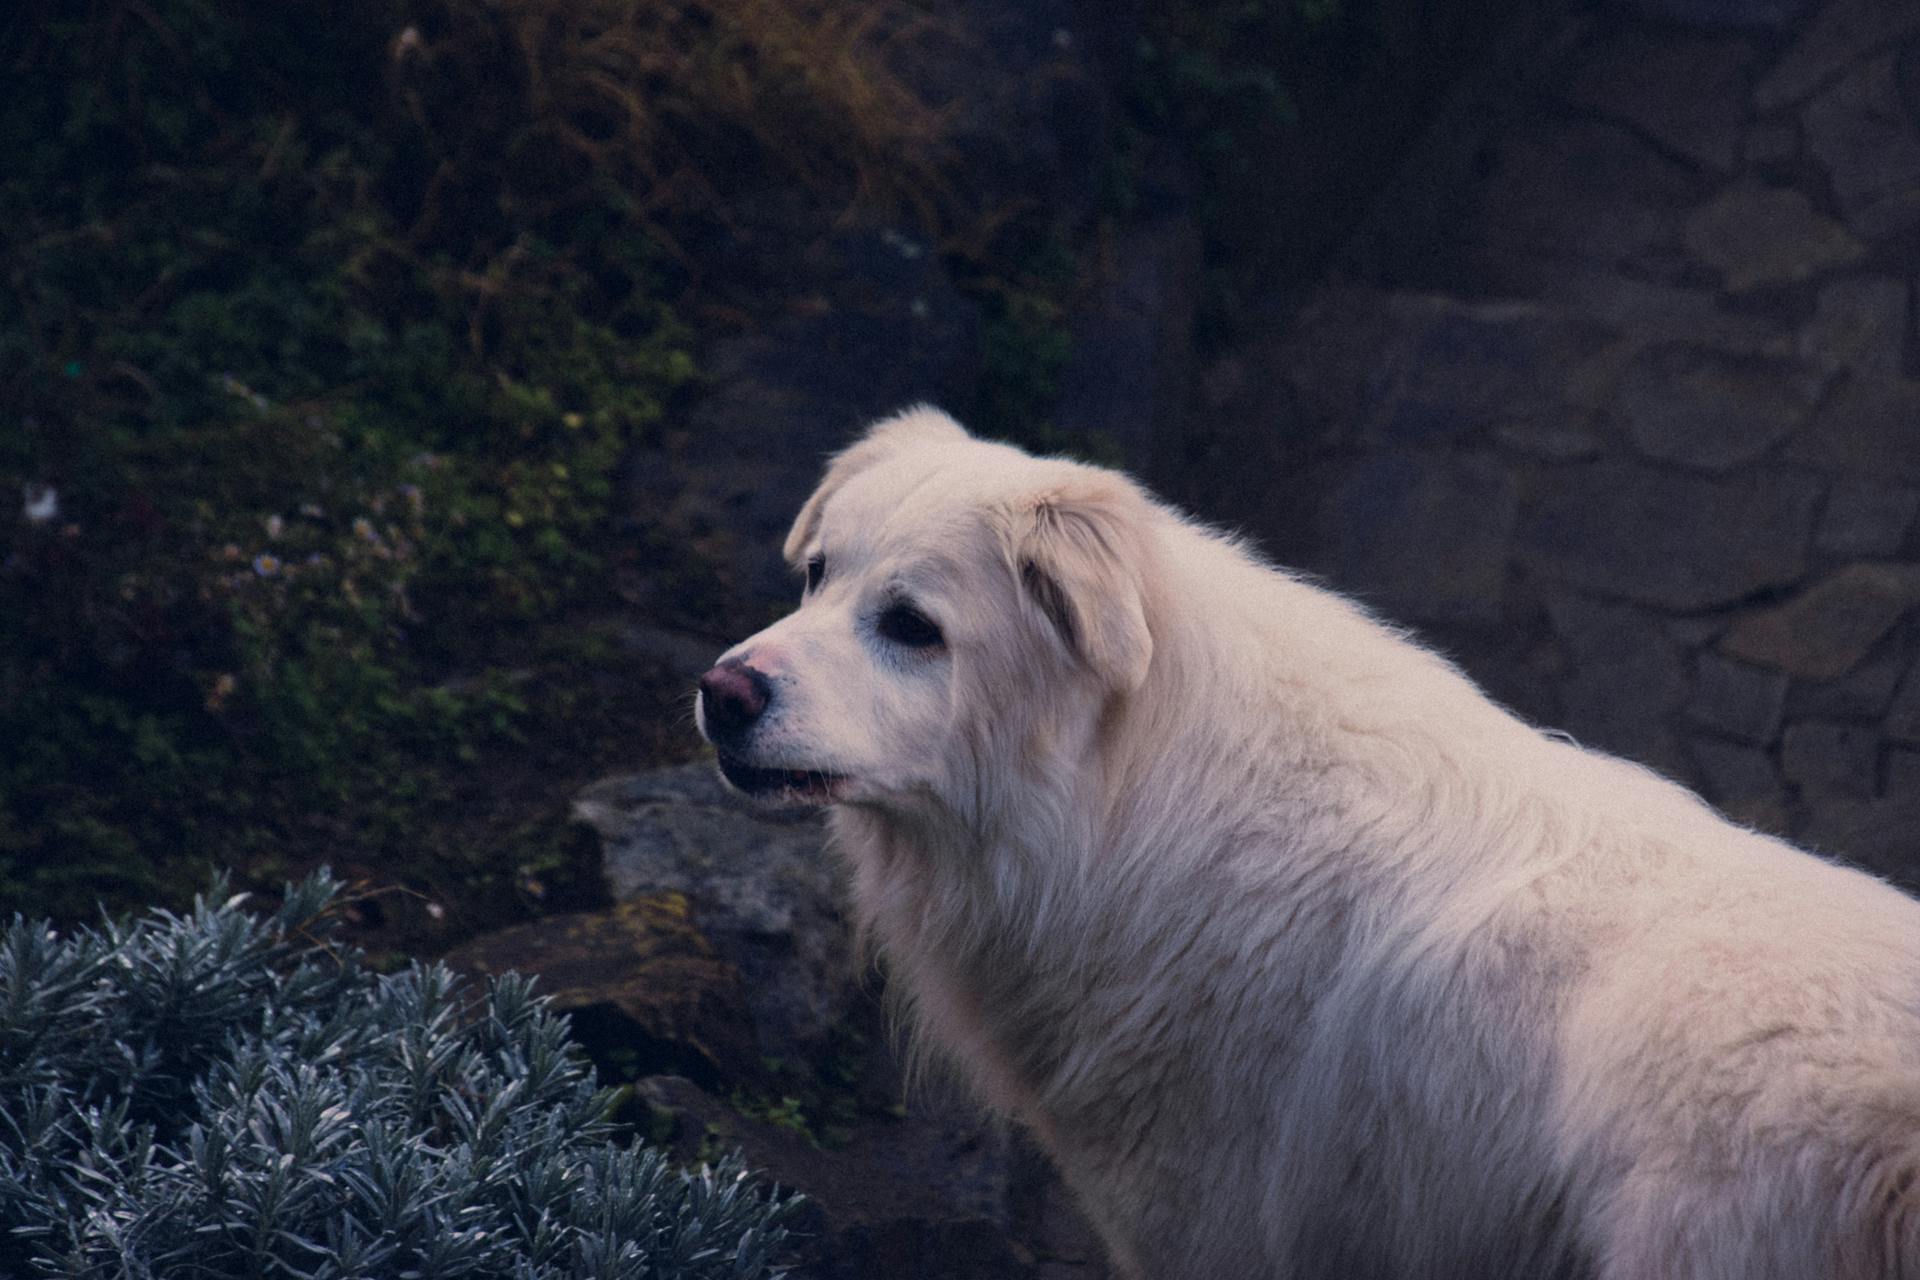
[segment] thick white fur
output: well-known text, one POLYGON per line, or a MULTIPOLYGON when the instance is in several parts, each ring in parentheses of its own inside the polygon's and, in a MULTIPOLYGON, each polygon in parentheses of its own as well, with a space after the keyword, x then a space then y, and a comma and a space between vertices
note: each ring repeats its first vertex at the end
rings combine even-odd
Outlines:
POLYGON ((881 425, 834 462, 787 544, 796 564, 824 552, 827 576, 796 613, 730 652, 769 673, 775 696, 751 746, 755 764, 833 772, 835 842, 853 867, 855 907, 911 998, 918 1028, 995 1106, 1028 1124, 1057 1162, 1125 1274, 1158 1280, 1319 1277, 1833 1280, 1920 1276, 1920 904, 1878 881, 1729 823, 1680 786, 1517 721, 1445 662, 1344 599, 1261 563, 1239 545, 1153 502, 1121 475, 971 439, 942 414, 920 409, 881 425), (945 631, 945 648, 901 651, 873 633, 874 611, 903 592, 945 631))

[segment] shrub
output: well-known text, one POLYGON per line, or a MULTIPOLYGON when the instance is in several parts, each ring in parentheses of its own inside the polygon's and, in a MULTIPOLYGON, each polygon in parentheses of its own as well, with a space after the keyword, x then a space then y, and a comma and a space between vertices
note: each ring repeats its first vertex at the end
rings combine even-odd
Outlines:
POLYGON ((610 1143, 605 1098, 567 1040, 567 1024, 516 975, 471 994, 442 966, 375 975, 352 950, 328 948, 314 932, 336 889, 323 875, 292 887, 274 916, 251 917, 234 900, 63 935, 17 919, 0 940, 0 1274, 84 1277, 515 1277, 521 1280, 627 1276, 713 1280, 773 1276, 796 1200, 765 1196, 732 1159, 683 1173, 650 1148, 610 1143))
POLYGON ((491 845, 504 796, 560 796, 605 768, 646 752, 646 716, 615 706, 576 642, 616 607, 615 570, 654 570, 623 521, 619 471, 627 450, 664 434, 695 373, 683 311, 697 259, 744 195, 797 180, 828 216, 863 201, 895 207, 927 188, 939 121, 888 69, 886 47, 927 25, 901 0, 357 0, 233 6, 203 0, 29 0, 0 12, 0 155, 0 500, 49 486, 58 499, 38 521, 0 508, 0 737, 20 747, 0 755, 0 901, 72 920, 99 901, 184 903, 211 860, 268 876, 341 852, 377 860, 404 882, 492 903, 539 852, 491 845))

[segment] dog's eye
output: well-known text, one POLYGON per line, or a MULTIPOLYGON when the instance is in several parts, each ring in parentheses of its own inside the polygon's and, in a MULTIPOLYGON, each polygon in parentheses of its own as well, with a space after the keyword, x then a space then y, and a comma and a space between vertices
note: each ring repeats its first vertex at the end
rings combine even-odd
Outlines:
POLYGON ((943 634, 935 623, 909 604, 895 603, 884 610, 876 621, 879 635, 892 642, 910 648, 929 648, 944 644, 943 634))
POLYGON ((823 554, 818 554, 809 559, 806 568, 806 591, 811 592, 818 588, 824 577, 826 569, 826 562, 823 554))

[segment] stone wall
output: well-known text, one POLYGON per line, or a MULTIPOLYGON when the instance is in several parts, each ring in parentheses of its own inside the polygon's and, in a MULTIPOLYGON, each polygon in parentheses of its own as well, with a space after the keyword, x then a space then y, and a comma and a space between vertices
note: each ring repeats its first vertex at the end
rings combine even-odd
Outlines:
POLYGON ((1466 89, 1432 148, 1475 147, 1450 185, 1417 163, 1337 272, 1282 325, 1221 356, 1202 372, 1178 462, 1155 478, 1192 506, 1252 533, 1280 560, 1313 570, 1420 630, 1519 712, 1692 784, 1740 819, 1846 855, 1920 888, 1920 466, 1920 356, 1913 319, 1920 254, 1920 5, 1904 0, 1751 3, 1651 0, 1581 10, 1550 26, 1518 76, 1494 77, 1466 89))

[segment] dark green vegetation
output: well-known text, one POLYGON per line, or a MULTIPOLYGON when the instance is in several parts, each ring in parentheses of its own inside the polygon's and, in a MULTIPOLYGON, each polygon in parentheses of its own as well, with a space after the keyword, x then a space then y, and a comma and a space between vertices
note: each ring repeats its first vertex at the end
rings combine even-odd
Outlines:
POLYGON ((0 901, 72 918, 107 902, 180 901, 213 862, 263 882, 323 858, 379 872, 469 911, 468 930, 531 899, 563 900, 592 879, 562 821, 571 786, 662 751, 678 704, 623 666, 612 640, 616 573, 672 568, 670 553, 621 524, 616 469, 694 379, 689 332, 675 312, 735 185, 792 180, 828 199, 892 200, 874 155, 906 156, 922 118, 866 53, 886 10, 862 5, 858 25, 820 19, 831 5, 434 0, 236 7, 203 0, 28 2, 0 30, 8 102, 0 110, 0 371, 0 561, 0 901), (22 521, 13 502, 50 485, 58 510, 22 521))
POLYGON ((747 1280, 776 1274, 795 1201, 772 1198, 747 1180, 735 1160, 683 1173, 646 1146, 613 1144, 605 1097, 568 1042, 566 1025, 515 976, 475 995, 437 966, 376 976, 353 949, 327 945, 324 934, 335 887, 320 876, 289 888, 277 914, 257 919, 231 903, 61 935, 18 919, 0 938, 0 1272, 12 1276, 521 1276, 531 1280, 642 1275, 669 1280, 747 1280))

